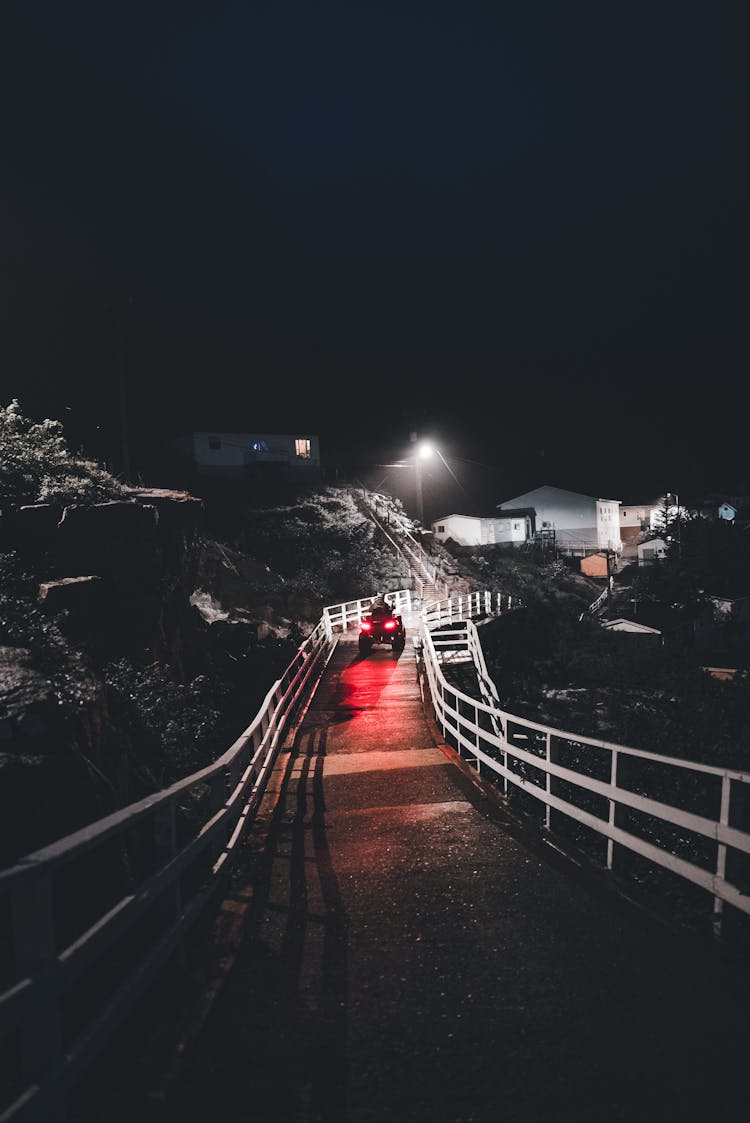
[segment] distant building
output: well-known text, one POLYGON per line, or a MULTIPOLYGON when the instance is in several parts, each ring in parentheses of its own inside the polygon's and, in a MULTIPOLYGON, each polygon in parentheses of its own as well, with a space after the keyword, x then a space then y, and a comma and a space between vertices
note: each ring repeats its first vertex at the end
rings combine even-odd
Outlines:
POLYGON ((639 544, 637 548, 639 566, 648 566, 666 558, 668 549, 668 544, 663 538, 655 537, 639 544))
POLYGON ((656 500, 633 503, 622 503, 619 510, 620 522, 620 532, 623 543, 635 542, 642 534, 651 530, 653 525, 652 520, 654 512, 659 511, 661 507, 660 501, 656 500))
POLYGON ((587 555, 580 560, 580 571, 587 576, 597 578, 603 577, 605 578, 610 575, 610 562, 607 553, 599 552, 587 555))
POLYGON ((450 540, 462 546, 497 545, 519 545, 531 538, 531 520, 528 512, 509 512, 502 517, 492 516, 487 517, 464 515, 456 513, 440 517, 432 523, 432 529, 436 540, 443 542, 450 540))
POLYGON ((602 620, 599 625, 605 630, 615 632, 621 632, 630 633, 636 635, 655 638, 658 642, 662 642, 663 633, 660 628, 649 626, 645 624, 631 619, 623 618, 613 618, 615 619, 602 620))
POLYGON ((532 512, 532 536, 537 540, 553 538, 558 551, 573 556, 583 556, 603 550, 621 552, 622 546, 620 531, 619 500, 599 498, 545 485, 499 504, 497 510, 499 518, 505 517, 512 509, 526 509, 532 512))
POLYGON ((189 456, 198 472, 240 475, 255 467, 267 465, 305 471, 320 471, 320 454, 318 437, 309 433, 291 435, 250 432, 241 433, 235 432, 201 431, 192 433, 175 442, 180 451, 189 456))

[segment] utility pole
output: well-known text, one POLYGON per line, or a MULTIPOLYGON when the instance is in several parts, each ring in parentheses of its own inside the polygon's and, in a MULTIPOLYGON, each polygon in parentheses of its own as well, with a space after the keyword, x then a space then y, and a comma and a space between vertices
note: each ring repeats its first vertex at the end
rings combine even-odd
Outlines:
POLYGON ((415 459, 416 483, 416 506, 418 519, 421 525, 424 526, 424 514, 421 460, 417 452, 415 459))
POLYGON ((415 493, 417 518, 422 526, 424 525, 423 489, 422 474, 422 469, 418 444, 418 434, 414 431, 410 433, 410 440, 413 447, 413 451, 415 467, 415 493))
POLYGON ((131 473, 128 421, 127 410, 126 379, 126 364, 124 350, 121 356, 119 379, 119 395, 120 415, 122 472, 126 481, 130 481, 131 473))
POLYGON ((607 610, 610 617, 612 612, 613 590, 613 550, 608 547, 606 552, 607 564, 607 610))
POLYGON ((119 399, 122 470, 126 482, 131 480, 130 440, 129 431, 126 382, 127 374, 127 341, 129 337, 130 319, 130 312, 133 299, 131 295, 128 300, 121 332, 121 349, 119 369, 119 399))

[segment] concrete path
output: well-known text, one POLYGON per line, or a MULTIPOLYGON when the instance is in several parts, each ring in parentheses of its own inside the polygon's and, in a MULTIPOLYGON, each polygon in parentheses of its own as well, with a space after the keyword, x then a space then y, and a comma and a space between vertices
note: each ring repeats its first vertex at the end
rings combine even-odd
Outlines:
POLYGON ((446 748, 439 747, 423 711, 412 644, 397 658, 384 649, 360 660, 353 638, 342 638, 293 749, 280 758, 271 787, 277 808, 254 871, 254 901, 239 954, 197 1040, 189 1047, 161 1117, 165 1123, 613 1123, 746 1119, 747 990, 739 988, 728 964, 668 931, 597 887, 553 850, 527 839, 446 748))

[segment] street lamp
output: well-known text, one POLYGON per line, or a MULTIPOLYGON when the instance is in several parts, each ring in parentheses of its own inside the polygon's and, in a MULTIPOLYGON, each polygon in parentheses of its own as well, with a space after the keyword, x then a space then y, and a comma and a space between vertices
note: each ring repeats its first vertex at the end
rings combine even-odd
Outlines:
POLYGON ((681 559, 681 514, 679 504, 679 497, 677 493, 667 493, 666 497, 667 501, 667 511, 670 512, 670 505, 669 501, 674 498, 675 519, 677 523, 677 533, 678 555, 681 559))
POLYGON ((422 480, 422 462, 432 457, 434 450, 432 446, 427 442, 420 442, 415 449, 416 496, 417 517, 421 525, 424 526, 424 513, 422 480))

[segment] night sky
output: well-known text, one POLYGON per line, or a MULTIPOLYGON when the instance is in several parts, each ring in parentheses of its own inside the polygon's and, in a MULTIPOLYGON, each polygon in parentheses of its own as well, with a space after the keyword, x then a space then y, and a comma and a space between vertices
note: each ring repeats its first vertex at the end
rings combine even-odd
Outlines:
POLYGON ((750 489, 747 449, 747 287, 750 103, 742 5, 715 3, 430 3, 71 3, 4 3, 0 20, 0 236, 1 398, 18 397, 28 414, 62 418, 71 442, 119 469, 120 384, 125 383, 135 466, 148 478, 169 438, 189 427, 319 433, 324 460, 375 472, 408 449, 410 431, 435 438, 464 487, 465 505, 503 499, 545 482, 627 501, 666 490, 750 489), (374 402, 383 406, 379 421, 366 417, 374 402))

